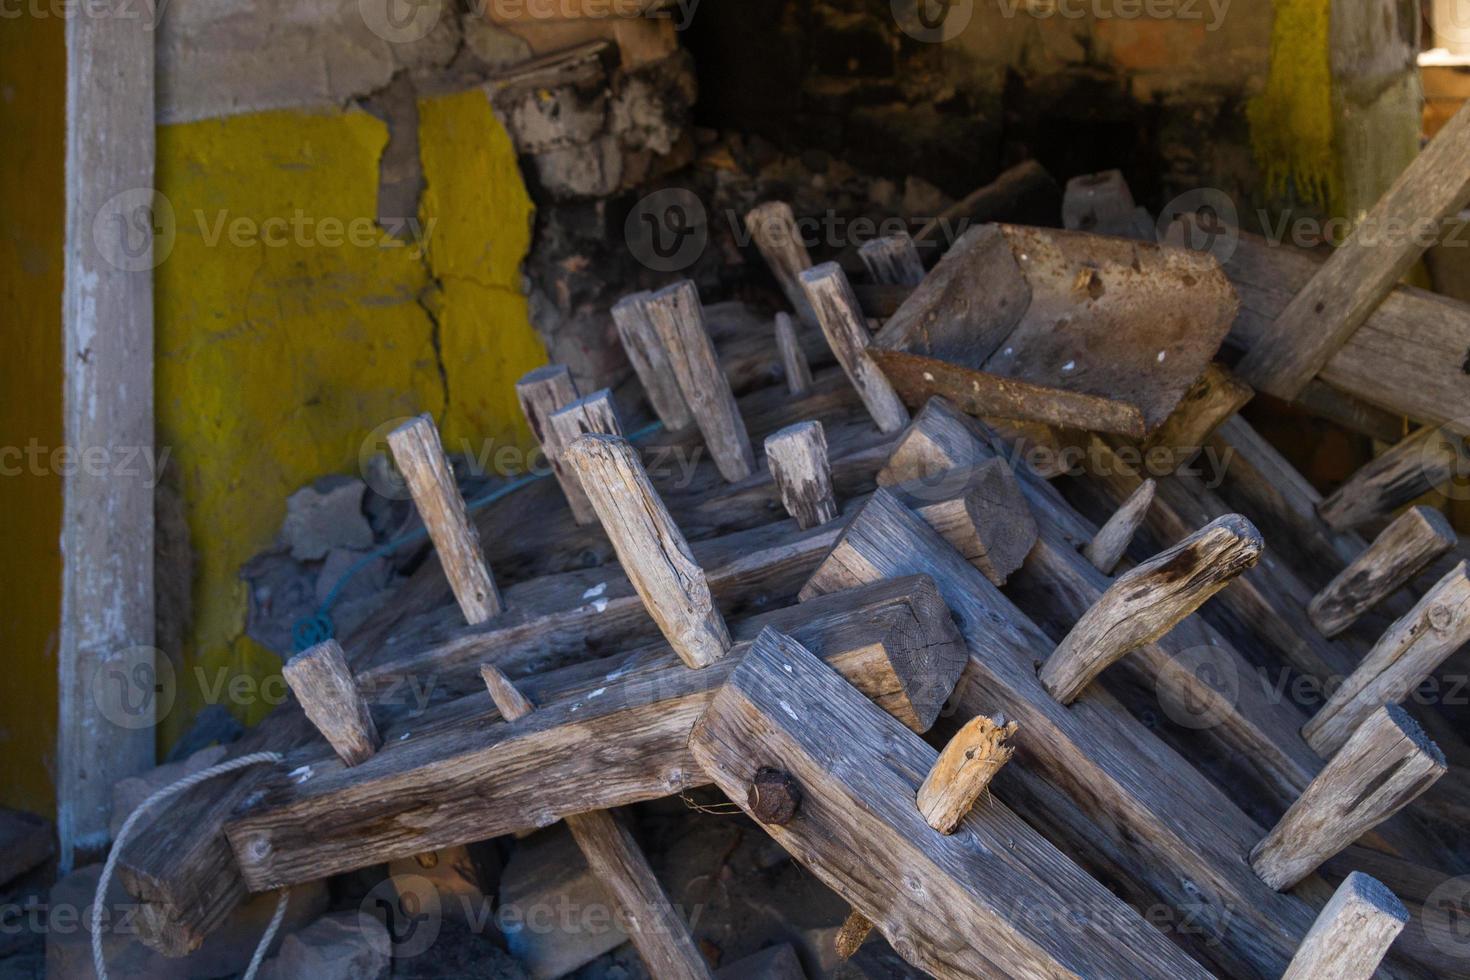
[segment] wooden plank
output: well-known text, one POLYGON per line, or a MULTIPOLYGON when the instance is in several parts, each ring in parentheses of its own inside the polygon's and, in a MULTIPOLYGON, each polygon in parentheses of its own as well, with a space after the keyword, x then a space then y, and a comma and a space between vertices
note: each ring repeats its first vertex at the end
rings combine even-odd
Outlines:
POLYGON ((431 417, 424 415, 407 423, 387 435, 387 441, 408 487, 466 621, 473 625, 485 622, 500 614, 504 607, 492 574, 485 560, 476 530, 469 521, 465 505, 442 447, 437 429, 431 417))
POLYGON ((790 204, 783 201, 771 201, 757 206, 746 215, 745 224, 757 248, 763 256, 796 315, 806 324, 816 326, 817 322, 808 297, 799 280, 800 274, 812 266, 812 261, 798 227, 790 204))
POLYGON ((805 353, 797 336, 794 322, 790 315, 784 312, 777 312, 775 319, 775 335, 783 373, 788 391, 794 396, 804 396, 810 390, 812 383, 812 373, 805 353))
POLYGON ((1413 719, 1394 704, 1379 708, 1357 729, 1277 825, 1251 850, 1250 864, 1263 881, 1280 891, 1291 887, 1316 870, 1327 859, 1414 800, 1447 771, 1444 756, 1413 719))
POLYGON ((623 297, 610 310, 623 347, 643 387, 652 409, 662 423, 671 431, 677 431, 694 424, 694 417, 684 398, 668 354, 648 313, 647 306, 652 294, 647 291, 623 297))
POLYGON ((551 416, 578 398, 579 394, 568 368, 563 365, 547 365, 529 372, 517 382, 516 393, 524 415, 579 525, 595 521, 595 514, 574 475, 569 472, 560 456, 565 444, 550 422, 551 416))
POLYGON ((868 350, 871 339, 861 309, 844 273, 836 263, 826 263, 801 273, 799 278, 819 324, 833 352, 880 430, 886 433, 895 433, 909 422, 908 413, 886 376, 874 361, 868 350))
POLYGON ((731 642, 726 624, 714 601, 702 569, 695 562, 688 545, 652 485, 633 446, 620 437, 588 434, 569 445, 564 455, 570 468, 577 474, 618 554, 622 567, 667 639, 688 666, 702 669, 728 654, 731 642))
POLYGON ((347 769, 321 752, 296 751, 281 769, 281 776, 225 829, 242 875, 253 891, 267 890, 441 847, 547 825, 572 813, 615 807, 684 791, 707 782, 686 746, 693 725, 753 637, 768 624, 784 630, 829 662, 876 703, 918 732, 932 726, 966 662, 955 627, 932 582, 914 576, 737 622, 737 654, 699 672, 687 669, 665 645, 520 679, 517 686, 539 708, 515 725, 502 725, 482 692, 383 728, 385 748, 364 766, 347 769), (283 776, 306 765, 311 777, 296 782, 283 776))
MULTIPOLYGON (((153 269, 168 253, 154 253, 154 227, 171 227, 172 217, 158 209, 167 203, 154 193, 154 33, 151 17, 66 16, 65 242, 63 264, 64 445, 75 455, 101 448, 129 459, 154 460, 153 269)), ((60 682, 55 769, 60 866, 64 872, 106 848, 112 785, 155 764, 155 691, 135 685, 134 678, 154 676, 154 473, 149 466, 77 466, 62 479, 61 610, 56 658, 60 682), (108 692, 121 689, 120 700, 109 702, 108 692)))
POLYGON ((1125 553, 1135 534, 1147 515, 1147 511, 1154 498, 1157 485, 1153 479, 1146 479, 1139 486, 1123 503, 1100 529, 1084 549, 1083 554, 1098 570, 1110 576, 1125 553))
POLYGON ((1425 427, 1393 446, 1357 471, 1318 507, 1319 514, 1328 525, 1339 531, 1355 528, 1375 519, 1383 518, 1466 470, 1470 463, 1470 455, 1463 438, 1442 428, 1425 427))
POLYGON ((1390 946, 1409 921, 1409 912, 1387 887, 1367 875, 1355 872, 1345 879, 1321 913, 1281 980, 1366 980, 1374 975, 1390 946))
POLYGON ((764 446, 769 470, 780 492, 784 507, 803 530, 819 526, 835 519, 839 511, 833 492, 825 432, 820 422, 807 421, 782 429, 767 438, 764 446))
POLYGON ((296 655, 283 666, 283 676, 305 713, 346 766, 350 767, 366 761, 374 755, 382 743, 365 699, 360 695, 342 649, 335 640, 330 639, 296 655))
POLYGON ((1367 319, 1437 237, 1441 222, 1470 203, 1470 173, 1463 162, 1470 157, 1470 109, 1463 109, 1413 161, 1343 243, 1280 314, 1268 335, 1255 343, 1236 370, 1256 388, 1288 400, 1295 397, 1367 319))
POLYGON ((1307 612, 1323 636, 1332 637, 1342 632, 1384 599, 1404 586, 1428 565, 1454 548, 1458 538, 1444 515, 1431 507, 1413 507, 1391 523, 1372 544, 1313 598, 1307 612))
POLYGON ((864 243, 859 250, 859 255, 874 283, 916 287, 925 277, 925 269, 914 242, 906 231, 899 234, 876 238, 864 243))
POLYGON ((782 847, 874 924, 909 963, 937 977, 1022 976, 1205 977, 1207 973, 1001 804, 987 800, 962 822, 964 833, 950 836, 935 833, 913 803, 922 779, 936 761, 935 751, 874 707, 840 676, 791 638, 767 628, 721 688, 689 738, 694 757, 731 800, 753 815, 747 792, 761 765, 780 767, 800 786, 801 804, 790 821, 762 826, 782 847), (1076 929, 1054 929, 1053 920, 1066 915, 1076 929))

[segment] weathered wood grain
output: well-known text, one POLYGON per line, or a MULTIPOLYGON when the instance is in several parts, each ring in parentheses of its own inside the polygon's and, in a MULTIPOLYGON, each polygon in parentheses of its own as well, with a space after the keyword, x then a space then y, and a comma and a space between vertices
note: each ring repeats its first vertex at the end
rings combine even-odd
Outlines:
POLYGON ((1001 459, 988 459, 969 466, 958 467, 934 477, 915 479, 887 487, 903 503, 915 511, 993 584, 1001 587, 1022 564, 1037 540, 1037 524, 1008 463, 1001 459))
POLYGON ((1309 616, 1324 636, 1332 637, 1344 631, 1368 611, 1409 582, 1428 565, 1451 550, 1457 542, 1457 536, 1442 512, 1429 507, 1413 507, 1393 521, 1370 546, 1313 598, 1308 608, 1309 616))
POLYGON ((574 475, 569 472, 561 458, 561 451, 566 446, 549 420, 554 414, 578 399, 579 393, 568 368, 564 365, 552 364, 535 369, 522 377, 516 384, 517 397, 523 413, 559 485, 578 524, 587 524, 596 520, 595 514, 574 475))
POLYGON ((1318 918, 1281 980, 1367 980, 1374 975, 1392 943, 1409 921, 1409 912, 1394 894, 1379 881, 1355 871, 1344 880, 1318 918))
POLYGON ((816 327, 817 322, 808 298, 799 281, 799 275, 813 265, 789 202, 771 201, 757 206, 746 215, 745 224, 757 248, 766 261, 793 310, 802 321, 816 327))
POLYGON ((750 813, 745 793, 760 766, 778 766, 801 787, 802 803, 791 821, 763 828, 804 866, 873 922, 905 960, 937 977, 1204 976, 1210 975, 998 802, 989 799, 963 820, 964 833, 946 837, 930 829, 913 803, 917 788, 937 758, 934 750, 875 708, 838 674, 789 637, 769 629, 762 633, 719 691, 690 736, 691 752, 720 788, 750 813), (1076 929, 1052 928, 1056 916, 1067 916, 1076 929))
POLYGON ((859 247, 859 255, 874 283, 914 287, 922 281, 925 275, 924 265, 912 238, 906 231, 899 234, 872 239, 859 247))
POLYGON ((909 423, 909 415, 898 395, 868 351, 871 338, 860 307, 845 274, 836 263, 825 263, 801 273, 800 280, 819 324, 834 354, 880 430, 886 433, 895 433, 909 423))
MULTIPOLYGON (((624 432, 610 389, 603 389, 592 394, 569 402, 550 416, 548 422, 554 436, 554 445, 562 452, 584 434, 593 433, 622 436, 624 432)), ((575 483, 581 499, 575 503, 568 497, 575 520, 580 524, 591 524, 597 522, 597 514, 579 480, 568 470, 567 474, 575 483)), ((566 468, 565 460, 560 463, 566 468)))
POLYGON ((490 663, 481 665, 481 674, 493 702, 501 717, 510 722, 518 721, 534 711, 534 706, 497 665, 490 663))
POLYGON ((1051 225, 1056 223, 1063 192, 1054 179, 1038 161, 1027 160, 1005 170, 992 182, 980 187, 931 220, 914 236, 916 243, 948 247, 971 225, 1003 220, 1024 224, 1051 225))
POLYGON ((682 394, 675 372, 661 339, 647 312, 647 305, 652 293, 641 292, 624 297, 612 306, 611 313, 623 347, 656 416, 671 431, 681 430, 693 424, 694 417, 682 394))
POLYGON ((1444 756, 1414 720, 1394 704, 1378 708, 1352 735, 1270 833, 1253 848, 1250 855, 1251 866, 1266 883, 1278 890, 1288 889, 1316 870, 1324 861, 1418 797, 1447 770, 1444 756))
POLYGON ((1189 461, 1220 426, 1253 398, 1254 391, 1222 365, 1212 362, 1201 377, 1185 394, 1179 404, 1160 427, 1143 444, 1144 450, 1170 450, 1175 458, 1171 470, 1189 461))
POLYGON ((1424 427, 1392 447, 1353 474, 1344 484, 1322 502, 1318 511, 1323 520, 1339 531, 1354 528, 1373 520, 1384 517, 1470 467, 1470 456, 1462 437, 1443 428, 1424 427))
POLYGON ((835 519, 839 511, 833 491, 825 432, 820 422, 807 421, 785 428, 767 437, 764 448, 769 469, 780 493, 784 507, 803 529, 819 526, 835 519))
POLYGON ((979 715, 963 726, 942 749, 933 767, 926 776, 917 793, 917 805, 929 826, 945 835, 953 834, 987 788, 994 776, 1013 754, 1014 749, 1006 743, 1015 731, 1015 724, 1005 722, 1004 717, 990 718, 979 715))
POLYGON ((797 336, 795 324, 791 316, 784 312, 777 312, 775 319, 775 336, 783 374, 789 392, 794 396, 802 396, 808 393, 812 384, 812 372, 805 353, 797 336))
POLYGON ((355 766, 370 759, 380 746, 381 740, 366 701, 359 693, 342 649, 336 640, 329 639, 296 655, 283 666, 283 676, 307 716, 346 766, 355 766))
POLYGON ((1125 553, 1135 534, 1147 515, 1147 511, 1155 496, 1157 485, 1152 478, 1144 480, 1114 513, 1085 547, 1083 554, 1098 570, 1107 575, 1111 574, 1125 553))

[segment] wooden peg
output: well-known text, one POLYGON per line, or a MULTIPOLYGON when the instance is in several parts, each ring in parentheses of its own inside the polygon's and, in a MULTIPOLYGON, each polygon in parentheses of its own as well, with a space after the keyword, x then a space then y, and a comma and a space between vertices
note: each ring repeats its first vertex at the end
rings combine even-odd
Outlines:
POLYGON ((477 626, 503 612, 501 597, 445 455, 436 426, 428 415, 423 415, 389 433, 387 441, 432 541, 444 572, 467 622, 477 626))
POLYGON ((1100 600, 1084 615, 1047 660, 1039 675, 1047 691, 1062 704, 1071 703, 1100 672, 1129 652, 1162 636, 1236 577, 1256 564, 1264 547, 1260 533, 1245 517, 1232 514, 1219 518, 1171 548, 1117 578, 1100 600))
POLYGON ((1433 507, 1419 506, 1407 511, 1391 523, 1368 548, 1313 598, 1308 608, 1310 619, 1324 636, 1333 637, 1345 630, 1367 611, 1400 589, 1426 567, 1455 546, 1457 536, 1445 516, 1433 507))
POLYGON ((685 280, 653 294, 646 302, 646 310, 657 331, 680 389, 722 476, 730 483, 745 479, 754 472, 755 464, 749 436, 728 380, 721 367, 705 324, 703 309, 693 282, 685 280))
POLYGON ((1254 397, 1254 391, 1223 366, 1212 362, 1185 394, 1177 406, 1155 432, 1143 443, 1142 448, 1152 459, 1166 449, 1173 455, 1166 463, 1167 471, 1172 472, 1192 459, 1215 431, 1254 397))
POLYGON ((724 657, 732 646, 729 631, 713 599, 703 571, 694 560, 687 543, 653 487, 632 445, 620 437, 592 434, 580 437, 565 451, 565 458, 580 478, 630 581, 676 653, 689 667, 702 668, 724 657))
POLYGON ((685 400, 663 344, 646 310, 651 293, 641 292, 625 297, 612 307, 611 313, 624 349, 643 387, 653 411, 669 431, 678 431, 693 424, 694 418, 685 400))
POLYGON ((283 667, 284 679, 299 701, 306 716, 329 743, 346 766, 356 766, 370 759, 381 745, 380 737, 366 702, 359 692, 341 647, 335 639, 329 639, 294 656, 283 667))
POLYGON ((817 324, 809 301, 798 279, 800 274, 811 267, 812 261, 797 224, 791 207, 787 202, 773 201, 759 205, 746 215, 746 225, 757 248, 765 259, 792 308, 803 322, 813 326, 817 324))
POLYGON ((808 360, 796 332, 795 323, 790 315, 784 312, 777 312, 775 319, 775 336, 784 374, 789 392, 794 396, 804 396, 809 393, 813 380, 808 360))
POLYGON ((836 263, 826 263, 801 274, 800 278, 822 330, 835 356, 881 431, 887 433, 897 432, 909 423, 909 415, 898 395, 867 349, 871 338, 860 307, 846 276, 836 263))
POLYGON ((1000 458, 954 468, 938 476, 911 480, 888 488, 905 506, 909 507, 995 585, 1002 586, 1023 563, 1038 539, 1039 527, 1010 466, 1000 458))
POLYGON ((1334 530, 1345 531, 1390 514, 1455 476, 1466 472, 1469 456, 1462 436, 1441 427, 1426 427, 1409 436, 1358 470, 1338 489, 1318 504, 1318 513, 1334 530))
POLYGON ((516 384, 516 393, 524 415, 578 523, 587 524, 596 517, 575 479, 567 470, 559 455, 564 445, 558 438, 550 422, 550 417, 580 396, 568 367, 552 363, 525 374, 516 384))
POLYGON ((1278 892, 1294 886, 1332 856, 1413 801, 1448 770, 1443 754, 1412 718, 1397 705, 1387 705, 1374 711, 1321 771, 1270 833, 1251 850, 1250 862, 1259 877, 1278 892))
POLYGON ((924 279, 925 272, 922 260, 911 236, 906 231, 899 234, 872 239, 860 247, 859 254, 875 283, 915 287, 924 279))
POLYGON ((946 745, 918 791, 916 804, 929 825, 943 835, 953 834, 997 773, 1012 756, 1014 748, 1006 743, 1019 727, 1014 723, 1007 723, 1003 716, 992 718, 978 716, 966 724, 946 745))
POLYGON ((1150 478, 1145 480, 1114 513, 1083 550, 1083 554, 1094 567, 1110 576, 1147 515, 1148 509, 1153 502, 1157 487, 1156 481, 1150 478))
POLYGON ((507 721, 516 721, 532 713, 534 706, 496 665, 487 663, 481 666, 481 674, 493 701, 501 715, 507 721))
POLYGON ((808 420, 780 430, 765 439, 765 449, 768 465, 787 511, 803 530, 819 526, 836 518, 838 510, 832 487, 827 443, 822 423, 808 420))
POLYGON ((1354 871, 1343 880, 1304 939, 1281 980, 1368 980, 1373 977, 1392 943, 1409 921, 1409 913, 1401 901, 1383 884, 1370 876, 1354 871))
POLYGON ((852 910, 843 923, 835 939, 835 949, 840 960, 848 960, 859 950, 871 933, 875 924, 856 910, 852 910))
MULTIPOLYGON (((620 436, 624 434, 610 389, 603 389, 589 396, 573 401, 550 417, 549 422, 555 436, 555 443, 562 451, 583 434, 596 433, 620 436)), ((580 498, 579 505, 573 507, 574 518, 579 525, 589 525, 597 522, 597 516, 575 473, 567 472, 568 480, 573 483, 580 498)))
POLYGON ((1406 696, 1470 638, 1470 571, 1463 561, 1443 577, 1408 613, 1394 622, 1301 732, 1311 746, 1322 758, 1330 758, 1380 705, 1400 703, 1406 696))

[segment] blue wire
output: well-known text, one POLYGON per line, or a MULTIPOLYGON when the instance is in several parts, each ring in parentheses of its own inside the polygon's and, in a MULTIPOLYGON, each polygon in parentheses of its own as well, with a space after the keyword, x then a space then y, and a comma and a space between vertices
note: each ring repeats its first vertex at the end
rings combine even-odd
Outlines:
MULTIPOLYGON (((355 575, 378 559, 387 557, 404 546, 422 541, 428 537, 427 528, 421 527, 379 546, 349 567, 336 582, 313 615, 299 619, 292 627, 293 647, 298 653, 335 636, 335 625, 330 615, 330 610, 347 584, 355 575)), ((551 475, 547 472, 525 476, 468 503, 466 511, 473 513, 551 475)), ((661 423, 655 422, 638 430, 627 438, 634 442, 641 441, 663 428, 661 423)))

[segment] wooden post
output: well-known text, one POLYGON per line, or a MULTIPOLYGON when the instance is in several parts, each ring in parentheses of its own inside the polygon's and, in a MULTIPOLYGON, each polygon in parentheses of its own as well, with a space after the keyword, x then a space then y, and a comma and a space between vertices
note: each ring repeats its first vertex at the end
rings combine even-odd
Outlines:
POLYGON ((579 393, 567 367, 553 364, 538 368, 526 374, 517 382, 516 391, 523 413, 561 489, 578 524, 587 524, 595 520, 595 514, 575 478, 566 468, 560 456, 565 443, 560 440, 551 423, 551 416, 578 398, 579 393))
POLYGON ((879 284, 915 287, 923 280, 925 273, 923 263, 912 238, 906 231, 900 234, 872 239, 860 247, 859 254, 874 282, 879 284))
POLYGON ((1443 577, 1409 612, 1392 624, 1354 670, 1303 729, 1302 734, 1315 751, 1324 758, 1330 758, 1380 705, 1398 703, 1470 638, 1470 570, 1463 561, 1443 577))
POLYGON ((834 943, 839 960, 849 960, 861 947, 873 930, 874 924, 861 913, 854 910, 850 912, 840 928, 834 943))
POLYGON ((575 441, 564 453, 569 465, 578 475, 618 555, 620 563, 653 619, 683 661, 692 668, 703 668, 726 656, 732 643, 723 617, 716 607, 703 572, 694 559, 685 540, 652 485, 635 450, 625 439, 591 433, 575 441))
POLYGON ((795 323, 790 315, 784 312, 777 312, 775 319, 775 331, 776 341, 788 390, 794 396, 804 396, 810 391, 813 381, 811 370, 804 350, 796 333, 795 323))
POLYGON ((1264 544, 1257 529, 1241 515, 1228 515, 1211 523, 1183 541, 1119 577, 1058 646, 1041 669, 1040 678, 1047 691, 1063 704, 1070 704, 1100 672, 1137 647, 1157 639, 1259 560, 1264 544))
POLYGON ((1333 637, 1345 630, 1367 611, 1401 588, 1431 563, 1452 549, 1457 542, 1457 536, 1444 515, 1433 508, 1419 505, 1406 512, 1389 525, 1373 543, 1312 599, 1307 611, 1313 623, 1324 636, 1333 637))
POLYGON ((1463 473, 1470 458, 1462 436, 1441 427, 1425 427, 1406 438, 1358 470, 1339 488, 1318 505, 1318 513, 1327 524, 1337 531, 1345 531, 1389 514, 1440 485, 1458 473, 1463 473))
POLYGON ((1101 572, 1111 575, 1146 516, 1155 496, 1157 485, 1152 478, 1145 480, 1114 513, 1086 546, 1083 551, 1084 556, 1101 572))
POLYGON ((1470 107, 1462 107, 1403 173, 1275 321, 1270 333, 1252 347, 1237 369, 1256 388, 1287 400, 1294 398, 1367 319, 1430 245, 1439 239, 1442 221, 1470 203, 1470 172, 1464 165, 1470 157, 1470 107))
POLYGON ((1371 980, 1393 942, 1409 921, 1409 912, 1397 897, 1377 879, 1355 871, 1344 879, 1318 917, 1281 980, 1371 980))
POLYGON ((867 350, 871 338, 858 302, 845 275, 836 263, 826 263, 801 274, 800 278, 822 330, 831 348, 880 430, 886 433, 895 433, 909 423, 908 412, 887 378, 867 350))
POLYGON ((812 261, 797 225, 791 206, 784 201, 773 201, 759 205, 746 215, 746 225, 754 241, 798 317, 811 326, 817 325, 810 303, 798 279, 800 274, 811 267, 812 261))
POLYGON ((680 389, 677 377, 663 343, 648 314, 647 306, 652 294, 647 291, 625 296, 611 308, 611 313, 624 349, 643 387, 653 411, 669 431, 679 431, 694 423, 694 417, 680 389))
POLYGON ((992 459, 950 470, 935 478, 922 478, 894 485, 888 488, 904 505, 911 508, 996 586, 1004 585, 1011 574, 1021 567, 1038 538, 1038 527, 1011 468, 1003 459, 992 459))
POLYGON ((965 725, 945 746, 917 793, 917 806, 929 825, 942 834, 952 835, 988 786, 992 778, 1011 757, 1014 750, 1007 742, 1017 729, 1015 724, 1006 722, 1003 716, 990 717, 978 716, 965 725))
POLYGON ((686 280, 653 294, 646 302, 646 310, 657 331, 678 384, 722 476, 730 483, 745 479, 755 471, 754 458, 748 433, 729 383, 720 365, 705 324, 703 310, 695 285, 686 280))
POLYGON ((836 518, 838 510, 832 487, 827 445, 823 425, 817 421, 807 421, 782 429, 767 438, 765 444, 767 462, 786 509, 804 530, 824 524, 836 518))
MULTIPOLYGON (((590 432, 619 436, 624 435, 610 389, 603 389, 593 394, 573 401, 551 415, 548 421, 554 437, 554 444, 560 452, 582 435, 590 432)), ((575 520, 580 525, 589 525, 596 522, 597 516, 575 475, 568 472, 567 479, 575 485, 579 500, 572 508, 575 520)))
POLYGON ((343 763, 349 767, 359 765, 373 756, 382 743, 366 702, 359 692, 342 649, 335 639, 329 639, 295 656, 283 666, 283 676, 310 721, 330 744, 343 763))
POLYGON ((1448 770, 1443 754, 1411 717, 1395 704, 1378 708, 1349 739, 1273 829, 1250 853, 1250 864, 1263 881, 1279 891, 1293 887, 1325 861, 1414 800, 1448 770))
POLYGON ((387 441, 431 538, 443 569, 467 622, 477 625, 497 616, 503 609, 499 592, 483 553, 476 529, 471 522, 441 444, 437 429, 431 417, 425 414, 388 434, 387 441))

